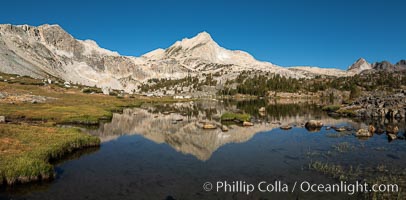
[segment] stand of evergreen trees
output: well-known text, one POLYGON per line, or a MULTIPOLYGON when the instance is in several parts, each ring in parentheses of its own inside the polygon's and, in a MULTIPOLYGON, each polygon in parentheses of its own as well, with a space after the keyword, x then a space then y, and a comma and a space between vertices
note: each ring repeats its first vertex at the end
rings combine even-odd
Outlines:
POLYGON ((342 91, 350 91, 351 98, 355 98, 359 96, 362 90, 368 91, 381 90, 388 90, 399 89, 406 85, 406 78, 405 73, 397 73, 379 72, 368 74, 358 75, 346 77, 323 77, 319 76, 312 79, 298 79, 282 77, 279 75, 271 74, 257 75, 259 74, 252 75, 251 72, 243 72, 233 81, 227 81, 223 89, 218 92, 221 95, 227 95, 244 94, 258 96, 266 96, 271 92, 288 92, 292 93, 301 92, 314 92, 323 91, 327 89, 336 89, 342 91), (237 86, 232 87, 233 84, 237 86))
MULTIPOLYGON (((302 92, 313 92, 324 91, 328 89, 334 89, 342 91, 350 91, 350 95, 353 99, 360 95, 362 91, 387 90, 399 89, 406 85, 405 72, 392 73, 384 72, 380 72, 344 77, 324 77, 320 76, 310 79, 297 79, 284 77, 277 74, 252 72, 250 71, 244 71, 237 76, 234 80, 227 80, 218 94, 221 95, 227 95, 244 94, 258 96, 266 96, 281 92, 297 93, 302 92)), ((222 74, 218 72, 213 74, 202 74, 201 78, 189 76, 181 79, 150 79, 147 83, 143 84, 138 88, 143 92, 173 89, 179 87, 189 87, 191 92, 193 90, 201 91, 203 86, 215 86, 219 83, 214 79, 222 74)))

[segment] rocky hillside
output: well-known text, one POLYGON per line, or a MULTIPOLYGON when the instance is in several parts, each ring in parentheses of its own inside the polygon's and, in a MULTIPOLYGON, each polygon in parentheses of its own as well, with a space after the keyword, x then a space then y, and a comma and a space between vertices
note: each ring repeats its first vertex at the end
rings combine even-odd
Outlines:
MULTIPOLYGON (((123 90, 127 92, 140 92, 145 85, 152 85, 159 80, 180 80, 193 76, 198 83, 208 82, 210 86, 219 86, 229 80, 233 80, 244 71, 249 71, 257 73, 277 74, 284 77, 295 78, 312 78, 318 76, 340 77, 349 76, 371 69, 371 65, 365 61, 356 63, 347 71, 335 69, 325 69, 314 67, 292 67, 286 68, 267 62, 260 62, 246 52, 235 50, 228 50, 218 45, 207 32, 202 32, 192 38, 186 38, 175 43, 166 49, 157 49, 140 57, 124 56, 100 47, 93 40, 78 40, 57 25, 42 25, 37 27, 26 25, 18 25, 2 24, 0 28, 0 72, 29 76, 44 79, 50 76, 56 77, 73 83, 110 89, 123 90)), ((404 68, 405 60, 393 66, 387 63, 374 64, 372 68, 380 69, 395 69, 404 68)), ((185 88, 189 91, 193 91, 193 88, 185 88)))
POLYGON ((52 76, 60 78, 64 80, 85 85, 128 90, 134 88, 137 82, 153 75, 150 69, 140 64, 145 63, 139 58, 121 56, 117 53, 99 47, 94 41, 88 40, 82 41, 74 38, 57 25, 43 25, 38 27, 26 26, 0 25, 0 71, 6 73, 10 73, 29 76, 37 78, 45 78, 48 76, 52 76))

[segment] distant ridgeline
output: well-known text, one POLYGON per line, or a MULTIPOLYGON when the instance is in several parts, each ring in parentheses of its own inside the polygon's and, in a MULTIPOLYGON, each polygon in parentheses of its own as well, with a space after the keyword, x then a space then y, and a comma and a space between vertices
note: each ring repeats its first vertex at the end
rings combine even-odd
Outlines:
POLYGON ((331 88, 342 91, 357 90, 392 89, 400 88, 403 83, 403 73, 406 69, 406 61, 402 60, 394 65, 386 61, 369 64, 365 59, 359 59, 345 70, 306 66, 284 67, 268 62, 259 61, 246 52, 237 50, 229 50, 218 45, 208 32, 202 32, 191 38, 185 38, 174 43, 166 49, 156 49, 139 57, 131 56, 124 56, 112 51, 100 47, 94 40, 79 40, 75 38, 58 25, 43 25, 39 26, 0 24, 0 72, 44 80, 57 79, 66 86, 79 85, 95 88, 83 90, 89 93, 139 93, 151 96, 180 95, 200 97, 205 96, 244 94, 260 96, 266 96, 270 93, 281 92, 297 93, 302 92, 316 92, 331 88), (379 75, 369 75, 375 73, 379 75))

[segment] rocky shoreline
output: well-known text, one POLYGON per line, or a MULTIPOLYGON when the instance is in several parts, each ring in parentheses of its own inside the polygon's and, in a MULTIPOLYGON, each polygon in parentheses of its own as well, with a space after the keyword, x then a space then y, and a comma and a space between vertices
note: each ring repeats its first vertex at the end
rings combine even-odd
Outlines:
POLYGON ((372 95, 361 97, 349 104, 345 104, 341 105, 338 109, 333 111, 329 111, 330 115, 348 116, 352 117, 369 118, 378 118, 397 119, 397 120, 406 118, 406 91, 403 91, 390 95, 385 96, 381 95, 372 95))

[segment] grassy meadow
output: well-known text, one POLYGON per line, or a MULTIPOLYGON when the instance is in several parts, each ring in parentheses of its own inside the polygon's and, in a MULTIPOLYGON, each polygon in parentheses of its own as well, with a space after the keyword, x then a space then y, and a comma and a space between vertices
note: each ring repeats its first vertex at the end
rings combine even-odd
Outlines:
POLYGON ((0 99, 0 116, 5 116, 7 123, 0 123, 0 184, 8 184, 23 183, 38 180, 51 179, 54 175, 54 170, 49 160, 57 159, 66 154, 79 149, 97 146, 100 144, 100 140, 96 137, 83 133, 78 128, 62 128, 55 125, 60 124, 78 124, 91 125, 98 124, 100 120, 107 120, 112 118, 112 112, 119 112, 125 107, 132 107, 139 106, 144 102, 167 102, 174 101, 170 98, 150 98, 139 96, 112 96, 94 93, 90 94, 82 91, 84 91, 82 86, 77 86, 70 88, 66 88, 59 84, 44 84, 41 80, 4 74, 0 74, 0 93, 8 95, 0 99), (34 102, 28 99, 38 96, 47 98, 45 102, 34 102))

